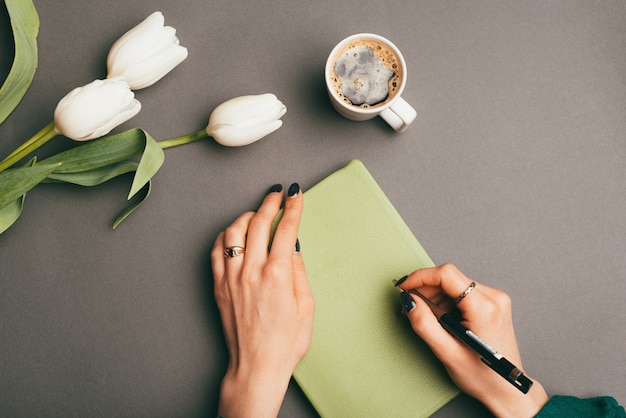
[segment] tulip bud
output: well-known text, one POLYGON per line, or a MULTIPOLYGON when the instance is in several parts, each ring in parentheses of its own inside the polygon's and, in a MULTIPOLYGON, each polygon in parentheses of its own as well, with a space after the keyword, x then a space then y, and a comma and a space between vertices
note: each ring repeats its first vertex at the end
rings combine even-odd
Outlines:
POLYGON ((279 101, 275 95, 269 94, 242 96, 227 101, 218 106, 211 114, 206 130, 209 136, 213 137, 220 144, 233 147, 246 145, 256 141, 278 129, 282 124, 281 118, 286 112, 286 107, 279 101))
POLYGON ((108 78, 122 76, 133 90, 141 89, 150 86, 159 80, 179 64, 186 59, 188 52, 186 48, 179 45, 179 39, 175 36, 176 30, 170 26, 164 27, 164 15, 160 12, 154 12, 138 25, 126 33, 114 43, 109 52, 107 59, 108 78))
POLYGON ((114 128, 133 117, 141 110, 140 102, 134 99, 134 95, 125 81, 119 78, 96 80, 84 86, 76 88, 66 95, 58 104, 54 113, 54 126, 56 132, 74 140, 81 141, 97 138, 107 134, 114 128))

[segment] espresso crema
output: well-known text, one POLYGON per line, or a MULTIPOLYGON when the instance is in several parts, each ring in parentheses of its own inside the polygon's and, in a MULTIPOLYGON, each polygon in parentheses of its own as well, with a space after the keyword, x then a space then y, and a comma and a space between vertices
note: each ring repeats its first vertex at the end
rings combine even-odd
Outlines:
POLYGON ((356 39, 344 46, 335 56, 330 71, 330 78, 335 94, 348 104, 357 107, 365 109, 382 105, 393 98, 400 87, 403 74, 403 69, 400 61, 392 49, 383 42, 373 39, 356 39))

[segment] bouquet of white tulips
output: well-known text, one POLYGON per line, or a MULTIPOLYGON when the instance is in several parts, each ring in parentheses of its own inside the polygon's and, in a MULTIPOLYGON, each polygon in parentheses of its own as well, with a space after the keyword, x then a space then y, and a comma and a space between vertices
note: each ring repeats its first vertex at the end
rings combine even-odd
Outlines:
MULTIPOLYGON (((142 108, 132 91, 151 86, 185 60, 189 51, 180 45, 174 28, 165 26, 163 13, 155 12, 116 41, 110 50, 107 59, 107 78, 74 89, 60 100, 54 112, 54 120, 0 161, 0 235, 20 217, 26 193, 40 183, 70 183, 82 186, 95 186, 122 174, 135 172, 128 199, 144 189, 143 197, 124 211, 113 224, 114 228, 140 205, 149 195, 151 179, 161 166, 165 157, 163 150, 209 137, 226 146, 240 146, 250 144, 278 129, 287 108, 272 94, 236 97, 218 106, 210 116, 207 127, 192 134, 157 142, 145 131, 139 128, 107 136, 115 128, 135 116, 142 108), (59 134, 76 141, 90 141, 44 159, 33 156, 23 165, 16 167, 18 163, 59 134), (140 156, 138 163, 133 159, 140 156)), ((13 66, 0 91, 0 124, 16 108, 32 81, 37 64, 37 51, 38 15, 31 0, 5 0, 15 35, 15 58, 13 66)))

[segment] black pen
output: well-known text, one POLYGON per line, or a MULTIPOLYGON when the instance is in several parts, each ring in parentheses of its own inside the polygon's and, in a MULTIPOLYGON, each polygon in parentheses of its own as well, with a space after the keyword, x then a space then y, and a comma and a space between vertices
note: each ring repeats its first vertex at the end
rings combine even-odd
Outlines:
POLYGON ((439 322, 443 328, 453 335, 458 338, 480 355, 483 362, 503 377, 519 390, 525 394, 528 392, 533 383, 530 379, 525 376, 522 371, 510 362, 470 330, 465 327, 453 316, 439 307, 423 295, 416 289, 411 289, 406 291, 416 295, 426 302, 437 317, 439 322))

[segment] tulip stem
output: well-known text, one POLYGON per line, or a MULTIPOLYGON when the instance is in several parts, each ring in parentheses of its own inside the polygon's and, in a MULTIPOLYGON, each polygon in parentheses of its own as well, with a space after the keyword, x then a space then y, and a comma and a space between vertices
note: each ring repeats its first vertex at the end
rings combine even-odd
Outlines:
POLYGON ((52 121, 32 137, 16 149, 3 160, 0 163, 0 172, 4 171, 41 146, 58 135, 54 128, 54 121, 52 121))
POLYGON ((206 130, 204 129, 192 134, 178 137, 158 142, 159 146, 163 149, 166 149, 185 144, 193 142, 201 139, 206 138, 209 136, 206 130))

